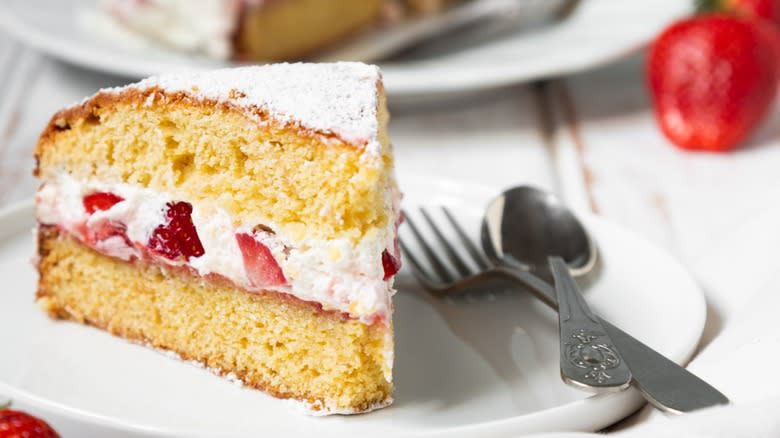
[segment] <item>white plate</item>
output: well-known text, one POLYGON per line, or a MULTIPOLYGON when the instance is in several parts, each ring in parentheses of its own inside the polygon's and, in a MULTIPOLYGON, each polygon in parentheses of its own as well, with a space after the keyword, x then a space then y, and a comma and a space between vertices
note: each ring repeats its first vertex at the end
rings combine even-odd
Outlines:
MULTIPOLYGON (((0 394, 54 415, 129 433, 151 432, 180 437, 215 436, 391 436, 506 437, 529 432, 574 430, 593 431, 617 421, 642 404, 636 390, 593 397, 562 384, 558 370, 557 322, 554 313, 523 292, 497 287, 490 297, 438 302, 426 296, 405 269, 397 276, 396 317, 395 405, 383 410, 361 416, 316 418, 303 415, 289 402, 276 400, 257 391, 241 388, 208 372, 86 326, 49 320, 33 303, 36 275, 29 261, 33 248, 30 230, 34 221, 29 203, 0 213, 0 277, 4 282, 0 296, 0 342, 3 358, 0 362, 0 394)), ((688 273, 668 255, 646 241, 595 216, 583 217, 600 246, 603 264, 602 274, 586 293, 589 302, 599 312, 678 363, 686 362, 698 341, 706 317, 703 297, 688 273)), ((406 178, 406 210, 411 211, 419 200, 449 205, 476 232, 483 204, 496 191, 447 181, 428 182, 406 178)))
MULTIPOLYGON (((620 1, 615 0, 583 0, 571 15, 563 21, 538 31, 521 33, 454 53, 444 54, 428 60, 383 65, 387 94, 396 99, 415 96, 458 93, 490 88, 528 80, 580 71, 615 59, 641 47, 673 20, 690 13, 692 1, 687 0, 620 1)), ((49 54, 73 63, 103 71, 131 77, 142 77, 167 71, 194 68, 211 68, 221 64, 201 58, 162 50, 139 50, 120 45, 80 26, 78 14, 94 6, 96 0, 3 0, 0 4, 0 25, 21 40, 49 54)))

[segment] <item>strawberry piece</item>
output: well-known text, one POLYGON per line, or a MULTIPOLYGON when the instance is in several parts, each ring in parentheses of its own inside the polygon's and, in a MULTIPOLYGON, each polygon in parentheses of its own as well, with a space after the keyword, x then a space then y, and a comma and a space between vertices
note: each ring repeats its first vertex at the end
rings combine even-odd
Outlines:
POLYGON ((187 259, 191 257, 198 257, 203 255, 205 251, 201 243, 191 217, 192 211, 192 205, 186 202, 169 202, 167 206, 166 215, 169 221, 156 227, 149 240, 148 246, 152 252, 172 260, 187 259))
POLYGON ((87 243, 93 245, 97 242, 105 240, 115 236, 123 237, 122 238, 129 248, 133 246, 126 234, 126 227, 124 224, 112 221, 105 221, 90 227, 86 231, 86 239, 87 243))
POLYGON ((252 235, 244 233, 237 233, 236 237, 238 245, 241 251, 244 264, 250 283, 253 287, 263 287, 283 285, 287 283, 282 271, 268 247, 258 240, 252 235))
POLYGON ((382 254, 382 262, 384 270, 384 279, 385 281, 389 279, 393 276, 400 270, 401 264, 399 259, 390 254, 388 250, 384 250, 382 254))
POLYGON ((49 425, 45 421, 24 412, 8 409, 0 408, 0 438, 24 437, 35 438, 60 438, 60 435, 49 425))
POLYGON ((85 209, 89 214, 91 214, 99 210, 103 211, 109 209, 114 205, 124 200, 124 198, 109 192, 96 192, 84 197, 82 202, 85 209))
MULTIPOLYGON (((102 221, 98 223, 93 223, 83 229, 83 235, 87 243, 94 246, 98 242, 117 236, 121 237, 129 247, 133 246, 126 234, 126 226, 121 223, 113 221, 102 221)), ((100 211, 108 210, 116 204, 124 200, 124 198, 109 192, 96 192, 84 197, 82 201, 85 210, 90 214, 100 211)))
POLYGON ((126 233, 126 228, 123 224, 114 222, 113 221, 109 221, 102 224, 95 230, 91 231, 91 235, 96 241, 105 240, 111 237, 116 236, 121 236, 127 240, 126 233))
POLYGON ((686 19, 676 23, 661 34, 653 44, 648 56, 647 79, 656 117, 664 134, 675 144, 686 150, 727 151, 744 142, 766 116, 777 93, 779 72, 777 31, 763 21, 751 22, 743 18, 714 14, 686 19))

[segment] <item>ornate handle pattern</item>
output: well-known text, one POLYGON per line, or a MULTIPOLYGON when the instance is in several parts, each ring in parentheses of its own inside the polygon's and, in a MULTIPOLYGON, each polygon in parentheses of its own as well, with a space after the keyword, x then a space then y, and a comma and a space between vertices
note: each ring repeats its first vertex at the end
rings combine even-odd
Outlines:
POLYGON ((568 384, 584 389, 600 392, 618 391, 627 388, 633 376, 596 316, 589 308, 572 277, 564 260, 559 257, 550 257, 550 265, 554 280, 559 309, 560 349, 561 358, 560 362, 562 379, 568 384))

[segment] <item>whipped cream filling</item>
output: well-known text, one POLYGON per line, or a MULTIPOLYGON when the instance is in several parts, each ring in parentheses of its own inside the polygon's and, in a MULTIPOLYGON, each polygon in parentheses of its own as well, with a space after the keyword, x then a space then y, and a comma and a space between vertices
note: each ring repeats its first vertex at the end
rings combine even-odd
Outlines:
MULTIPOLYGON (((392 311, 392 277, 385 281, 382 254, 386 250, 395 257, 399 256, 395 243, 395 224, 389 224, 386 229, 371 233, 355 245, 347 239, 296 239, 283 235, 275 224, 259 219, 253 224, 237 224, 225 210, 193 205, 192 220, 204 250, 201 256, 175 260, 160 256, 153 257, 154 262, 177 266, 188 266, 202 276, 216 274, 249 291, 263 289, 287 293, 303 300, 319 303, 325 310, 337 310, 369 324, 379 321, 388 325, 392 311), (257 287, 253 285, 236 238, 237 233, 251 234, 269 250, 284 275, 285 284, 257 287), (274 232, 255 228, 260 223, 274 232)), ((36 215, 40 223, 57 226, 102 253, 128 261, 150 257, 148 251, 143 251, 156 228, 167 223, 167 203, 183 200, 166 193, 123 183, 107 183, 77 180, 64 173, 52 180, 45 182, 36 195, 36 215), (84 196, 98 192, 110 192, 124 199, 107 209, 88 214, 83 204, 84 196), (89 231, 111 223, 124 225, 130 246, 123 236, 113 236, 96 241, 85 238, 89 231)), ((400 194, 392 188, 391 206, 397 214, 400 194)))
POLYGON ((109 19, 142 37, 181 51, 204 54, 217 59, 228 59, 232 54, 232 37, 238 22, 238 17, 245 0, 105 0, 101 2, 99 10, 109 19))

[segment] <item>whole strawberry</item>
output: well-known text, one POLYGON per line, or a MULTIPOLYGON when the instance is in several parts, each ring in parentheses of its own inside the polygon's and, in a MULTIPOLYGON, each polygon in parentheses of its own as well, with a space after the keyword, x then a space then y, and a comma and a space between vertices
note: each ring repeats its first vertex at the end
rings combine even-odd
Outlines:
POLYGON ((61 438, 47 423, 40 419, 23 412, 7 409, 7 406, 0 406, 0 438, 61 438))
POLYGON ((777 92, 778 82, 777 43, 775 31, 763 22, 754 22, 738 17, 714 14, 699 16, 677 22, 663 32, 654 42, 649 52, 647 66, 647 79, 656 117, 665 135, 675 144, 685 149, 715 151, 727 151, 746 140, 767 114, 777 92))

